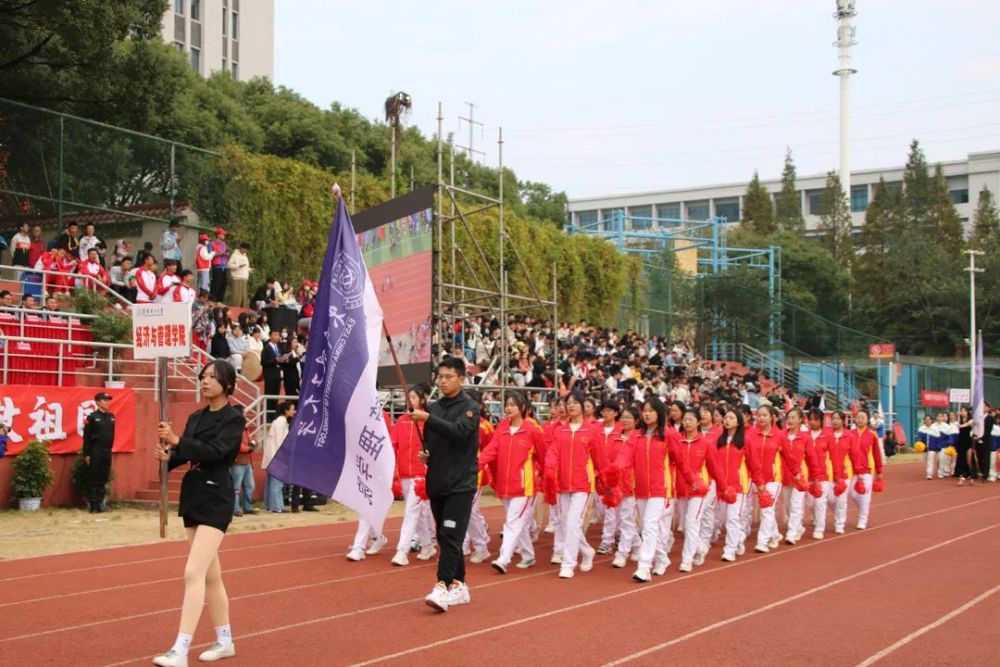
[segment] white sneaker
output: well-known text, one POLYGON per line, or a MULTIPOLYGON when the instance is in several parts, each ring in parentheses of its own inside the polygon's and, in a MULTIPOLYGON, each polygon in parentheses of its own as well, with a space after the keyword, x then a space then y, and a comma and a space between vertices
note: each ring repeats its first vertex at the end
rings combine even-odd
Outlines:
POLYGON ((365 557, 365 552, 358 548, 353 548, 348 552, 346 556, 347 560, 355 562, 362 561, 365 557))
POLYGON ((670 565, 670 561, 671 560, 667 559, 662 561, 657 561, 654 565, 653 574, 657 576, 663 576, 670 565))
POLYGON ((436 584, 432 592, 425 597, 425 604, 441 612, 447 612, 449 605, 449 590, 441 583, 436 584))
POLYGON ((781 537, 779 534, 778 536, 772 537, 769 541, 767 545, 769 549, 777 549, 779 546, 781 541, 781 537))
POLYGON ((562 557, 561 553, 554 552, 550 560, 550 563, 555 564, 562 564, 562 557))
POLYGON ((638 562, 640 555, 641 545, 632 550, 630 558, 631 562, 638 562))
POLYGON ((867 527, 867 525, 863 523, 858 523, 856 527, 857 530, 865 530, 867 527))
POLYGON ((553 534, 555 533, 555 529, 554 525, 550 524, 545 527, 543 532, 547 534, 553 534))
POLYGON ((217 641, 211 647, 200 654, 198 660, 204 662, 213 662, 224 658, 236 656, 235 643, 229 642, 224 644, 217 641))
POLYGON ((700 548, 696 553, 693 559, 693 564, 697 566, 704 564, 707 555, 708 549, 700 548))
POLYGON ((785 543, 788 545, 795 545, 796 541, 791 533, 788 533, 785 538, 785 543))
POLYGON ((745 543, 746 542, 742 541, 738 544, 736 551, 736 556, 741 556, 745 554, 746 546, 745 548, 745 543))
POLYGON ((767 545, 763 544, 758 544, 755 548, 755 552, 760 553, 768 553, 770 549, 767 545))
POLYGON ((606 543, 602 542, 596 550, 596 553, 602 555, 610 554, 613 549, 613 545, 606 543))
POLYGON ((382 548, 388 543, 388 539, 384 536, 380 536, 373 539, 371 543, 365 553, 368 555, 375 555, 381 552, 382 548))
POLYGON ((678 567, 678 572, 691 572, 693 569, 693 565, 690 563, 686 563, 682 562, 678 567))
POLYGON ((843 528, 835 528, 835 534, 839 535, 843 535, 845 533, 845 529, 843 528))
POLYGON ((526 559, 525 560, 522 556, 522 560, 514 567, 521 569, 527 569, 535 566, 536 562, 534 558, 526 559))
POLYGON ((471 555, 472 551, 470 546, 468 542, 467 542, 463 544, 463 556, 467 556, 471 555))
POLYGON ((568 579, 573 578, 574 574, 574 568, 568 565, 561 565, 559 573, 559 578, 568 579))
POLYGON ((416 557, 419 560, 424 561, 429 560, 434 557, 437 553, 436 547, 432 544, 422 547, 420 551, 416 557))
POLYGON ((588 546, 587 549, 582 552, 580 564, 579 568, 581 572, 590 572, 593 568, 593 564, 596 553, 594 549, 588 546))
POLYGON ((489 558, 491 554, 488 550, 477 550, 472 554, 470 558, 470 562, 474 564, 479 564, 485 562, 489 558))
POLYGON ((730 563, 735 562, 737 556, 724 553, 723 553, 721 557, 721 560, 725 562, 729 562, 730 563))
POLYGON ((812 539, 817 540, 822 540, 824 536, 824 533, 819 531, 814 531, 812 534, 812 539))
POLYGON ((402 551, 397 551, 391 561, 392 565, 397 566, 407 566, 409 563, 408 557, 406 553, 402 551))
POLYGON ((647 583, 651 581, 651 577, 650 570, 647 568, 639 567, 636 571, 632 576, 633 580, 637 582, 643 583, 647 583))
POLYGON ((491 563, 492 568, 502 574, 507 574, 508 565, 501 562, 498 558, 491 563))
POLYGON ((617 568, 624 568, 627 564, 627 557, 621 553, 617 553, 612 563, 612 567, 617 568))
POLYGON ((188 667, 188 661, 186 656, 182 656, 172 649, 170 649, 164 653, 156 656, 153 660, 153 664, 162 667, 188 667))
POLYGON ((463 583, 458 584, 454 585, 448 590, 448 598, 447 600, 449 607, 468 603, 472 600, 467 585, 463 583))

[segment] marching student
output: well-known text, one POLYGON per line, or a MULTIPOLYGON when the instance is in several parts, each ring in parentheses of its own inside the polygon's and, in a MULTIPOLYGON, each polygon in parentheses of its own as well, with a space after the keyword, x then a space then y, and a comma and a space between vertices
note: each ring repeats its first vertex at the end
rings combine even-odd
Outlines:
POLYGON ((547 502, 554 505, 558 501, 561 519, 562 544, 557 531, 554 558, 559 555, 560 567, 559 577, 567 579, 574 576, 579 556, 581 572, 591 571, 596 551, 587 542, 583 529, 584 516, 593 484, 591 459, 601 473, 611 468, 600 449, 596 446, 597 441, 591 424, 586 423, 583 411, 583 398, 576 393, 566 398, 567 423, 552 430, 546 453, 544 485, 547 502))
POLYGON ((668 425, 665 405, 657 398, 651 397, 644 402, 641 413, 642 425, 629 441, 629 446, 623 449, 615 465, 622 470, 633 470, 638 511, 642 519, 642 541, 637 569, 633 576, 634 580, 641 583, 650 582, 652 574, 663 575, 670 564, 668 553, 672 542, 671 524, 675 496, 671 471, 672 454, 677 453, 679 446, 679 434, 668 425))
MULTIPOLYGON (((477 476, 477 489, 475 494, 467 533, 463 546, 463 552, 471 553, 470 562, 476 564, 484 562, 490 558, 490 553, 488 547, 490 539, 487 522, 481 511, 480 502, 483 488, 490 485, 490 476, 481 471, 477 476)), ((493 433, 493 425, 488 419, 482 395, 478 391, 468 390, 467 394, 478 402, 479 408, 479 452, 481 453, 489 443, 493 433)))
POLYGON ((756 412, 757 419, 756 427, 748 431, 747 454, 748 463, 753 482, 757 489, 758 502, 760 509, 760 520, 755 551, 765 553, 778 547, 782 538, 778 528, 775 506, 781 486, 781 472, 780 451, 785 445, 785 434, 777 425, 777 411, 772 405, 761 405, 756 412))
MULTIPOLYGON (((546 447, 551 440, 553 430, 565 423, 565 402, 563 398, 557 397, 550 402, 550 410, 548 419, 542 427, 544 443, 540 459, 545 460, 546 447)), ((539 489, 540 498, 536 504, 536 519, 539 525, 545 524, 544 533, 549 534, 556 534, 559 523, 558 506, 551 506, 545 501, 543 489, 539 489)), ((559 551, 554 553, 553 562, 555 556, 559 551)))
POLYGON ((192 464, 182 481, 178 513, 183 519, 190 547, 184 574, 185 587, 178 635, 172 648, 154 658, 153 663, 161 667, 187 667, 187 655, 205 603, 216 631, 216 642, 199 656, 200 661, 213 661, 236 655, 230 623, 228 597, 222 579, 218 551, 233 515, 234 488, 230 469, 239 451, 246 422, 243 414, 228 401, 235 388, 236 372, 230 363, 213 359, 199 374, 203 396, 209 405, 190 416, 181 436, 176 435, 169 422, 160 422, 157 433, 161 443, 155 450, 156 458, 167 462, 171 469, 187 463, 192 464))
MULTIPOLYGON (((390 431, 392 445, 396 454, 396 463, 405 508, 396 550, 391 562, 395 566, 405 566, 409 564, 408 554, 413 538, 422 548, 417 557, 420 560, 428 560, 436 554, 432 534, 432 522, 429 503, 426 498, 425 488, 426 466, 418 459, 423 446, 424 425, 413 421, 407 413, 403 413, 390 431)), ((425 383, 419 383, 409 388, 407 396, 408 408, 412 410, 426 410, 430 387, 425 383)))
POLYGON ((938 478, 951 477, 955 471, 955 457, 953 453, 957 445, 958 435, 958 429, 945 411, 938 414, 937 424, 940 435, 939 441, 940 445, 940 449, 938 453, 938 478))
POLYGON ((851 450, 853 439, 853 432, 846 428, 846 421, 845 414, 841 411, 836 411, 831 414, 831 443, 830 450, 835 476, 839 465, 842 476, 835 479, 833 492, 836 498, 834 506, 834 534, 844 534, 847 516, 847 489, 853 483, 854 469, 851 454, 851 450))
POLYGON ((541 432, 525 418, 528 412, 528 400, 518 391, 507 396, 505 407, 506 418, 499 423, 489 442, 479 455, 479 465, 480 471, 491 465, 497 472, 493 478, 496 494, 503 502, 506 513, 499 556, 490 565, 501 574, 506 573, 516 548, 521 554, 521 560, 516 567, 523 569, 531 567, 535 564, 534 549, 530 534, 538 472, 542 469, 538 451, 542 440, 541 432))
POLYGON ((929 480, 933 478, 937 460, 937 449, 932 449, 932 438, 935 440, 939 437, 930 414, 924 416, 922 424, 918 430, 916 441, 924 444, 923 458, 924 462, 926 479, 929 480))
POLYGON ((857 525, 858 531, 867 528, 873 489, 881 490, 882 480, 882 447, 875 432, 869 428, 869 413, 862 408, 855 416, 856 430, 853 435, 850 454, 855 477, 850 487, 850 498, 857 506, 859 511, 857 525))
POLYGON ((725 506, 725 517, 726 537, 721 559, 726 562, 734 562, 736 557, 745 553, 745 541, 750 532, 749 519, 749 497, 750 481, 746 458, 746 436, 742 411, 737 408, 728 407, 722 421, 723 430, 714 446, 708 448, 706 462, 716 486, 718 502, 725 506))
POLYGON ((701 565, 708 550, 713 521, 705 522, 704 518, 710 516, 714 518, 714 507, 708 495, 710 488, 710 478, 705 460, 709 441, 702 433, 699 413, 688 407, 682 418, 683 431, 678 447, 675 467, 676 475, 677 507, 683 527, 684 539, 679 572, 691 572, 694 564, 701 565))
POLYGON ((956 443, 957 456, 956 454, 955 474, 959 479, 959 485, 964 485, 967 479, 973 484, 976 474, 970 463, 973 452, 972 431, 973 421, 968 407, 962 406, 959 411, 957 425, 959 433, 956 443))
POLYGON ((806 448, 810 439, 808 431, 804 431, 803 411, 796 406, 786 413, 786 432, 780 453, 782 486, 781 491, 781 503, 787 508, 788 516, 785 539, 786 544, 793 545, 799 541, 805 532, 803 523, 805 498, 806 493, 809 489, 809 475, 806 460, 806 448))
POLYGON ((832 434, 823 428, 823 412, 813 407, 808 414, 808 431, 806 443, 806 460, 809 467, 810 491, 815 500, 813 507, 813 539, 823 539, 825 532, 828 505, 837 514, 837 507, 840 497, 845 498, 842 514, 846 518, 846 498, 842 492, 847 489, 844 481, 843 456, 838 461, 834 454, 834 446, 832 434), (840 485, 840 494, 835 493, 834 480, 840 485))
MULTIPOLYGON (((619 537, 616 554, 611 567, 625 568, 631 552, 633 561, 638 561, 641 542, 637 531, 636 518, 636 504, 632 471, 621 470, 621 485, 622 499, 616 507, 608 508, 605 515, 605 532, 609 524, 617 528, 619 537)), ((618 461, 624 449, 629 446, 629 442, 635 433, 641 418, 641 410, 633 406, 628 406, 622 412, 620 420, 621 429, 617 436, 609 442, 607 453, 608 461, 618 461)))
POLYGON ((721 420, 722 416, 718 415, 718 422, 716 422, 716 414, 718 410, 717 406, 713 404, 704 404, 699 408, 700 424, 700 432, 704 436, 707 443, 714 443, 722 432, 721 420))
POLYGON ((989 439, 990 448, 988 481, 995 482, 997 478, 997 453, 1000 448, 1000 418, 998 418, 999 410, 994 412, 992 416, 985 420, 986 427, 993 423, 984 433, 983 437, 989 439))
MULTIPOLYGON (((609 455, 612 442, 620 437, 622 427, 619 421, 621 414, 621 405, 616 399, 608 399, 601 403, 599 412, 602 420, 594 428, 597 439, 597 446, 603 449, 606 458, 610 460, 609 455)), ((603 523, 601 543, 597 549, 598 554, 608 554, 613 551, 617 525, 615 520, 617 515, 616 508, 606 508, 598 496, 594 501, 594 508, 599 514, 603 523)))
MULTIPOLYGON (((362 560, 368 555, 377 555, 388 542, 388 538, 384 534, 380 535, 376 533, 371 525, 364 517, 359 515, 358 527, 351 547, 346 556, 347 560, 354 562, 362 560)), ((397 470, 394 476, 392 491, 394 498, 403 495, 401 487, 397 487, 398 479, 398 464, 399 460, 397 455, 397 470)), ((383 419, 391 436, 393 429, 390 415, 387 410, 383 410, 383 419)), ((296 501, 293 495, 292 502, 296 501)), ((293 504, 293 511, 296 509, 293 504)))

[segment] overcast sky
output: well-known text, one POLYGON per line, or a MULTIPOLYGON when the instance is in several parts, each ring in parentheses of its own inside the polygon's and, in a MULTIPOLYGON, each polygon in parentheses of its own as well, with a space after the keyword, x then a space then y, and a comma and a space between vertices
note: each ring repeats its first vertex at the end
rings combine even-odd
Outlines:
MULTIPOLYGON (((406 91, 414 100, 410 121, 431 137, 436 130, 437 102, 443 102, 445 135, 455 131, 457 143, 469 143, 465 101, 476 103, 475 148, 486 150, 485 162, 497 164, 497 128, 504 131, 504 161, 523 179, 544 181, 577 197, 746 181, 757 168, 763 178, 779 176, 785 147, 791 147, 801 175, 837 168, 839 87, 832 72, 836 67, 834 0, 562 1, 507 0, 503 2, 440 0, 430 3, 329 0, 278 0, 276 11, 276 83, 296 90, 323 108, 336 100, 372 118, 381 117, 383 101, 393 91, 406 91)), ((1000 149, 1000 3, 995 0, 859 0, 852 86, 852 169, 901 165, 911 138, 920 138, 931 161, 965 158, 969 152, 1000 149)))

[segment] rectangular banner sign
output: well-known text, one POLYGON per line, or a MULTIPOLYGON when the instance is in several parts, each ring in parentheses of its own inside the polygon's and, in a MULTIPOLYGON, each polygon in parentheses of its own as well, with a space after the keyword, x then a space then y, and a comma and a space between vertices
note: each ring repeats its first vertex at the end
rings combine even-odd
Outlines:
POLYGON ((869 349, 869 359, 893 359, 895 356, 895 346, 891 343, 885 343, 883 344, 870 344, 869 349))
POLYGON ((971 390, 967 388, 950 388, 948 394, 950 403, 963 403, 967 404, 971 402, 971 390))
POLYGON ((190 304, 178 303, 151 303, 149 304, 136 304, 132 307, 134 359, 181 358, 191 356, 191 329, 192 313, 190 304))
POLYGON ((937 391, 923 390, 920 394, 921 405, 925 407, 941 407, 946 408, 950 406, 949 393, 942 391, 937 391))
MULTIPOLYGON (((93 387, 71 388, 44 386, 7 385, 0 388, 0 422, 6 427, 8 439, 7 456, 16 456, 33 440, 45 441, 51 454, 75 454, 82 449, 85 418, 98 407, 93 397, 102 389, 93 387)), ((135 397, 132 389, 103 389, 113 397, 108 411, 115 416, 115 437, 112 452, 135 452, 135 397)))

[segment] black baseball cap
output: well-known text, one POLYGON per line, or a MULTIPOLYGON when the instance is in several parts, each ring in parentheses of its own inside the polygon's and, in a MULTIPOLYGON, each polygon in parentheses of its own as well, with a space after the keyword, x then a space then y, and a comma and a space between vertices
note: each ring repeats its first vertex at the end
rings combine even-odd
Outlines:
POLYGON ((95 401, 104 400, 112 400, 112 396, 106 392, 100 392, 95 395, 95 401))

